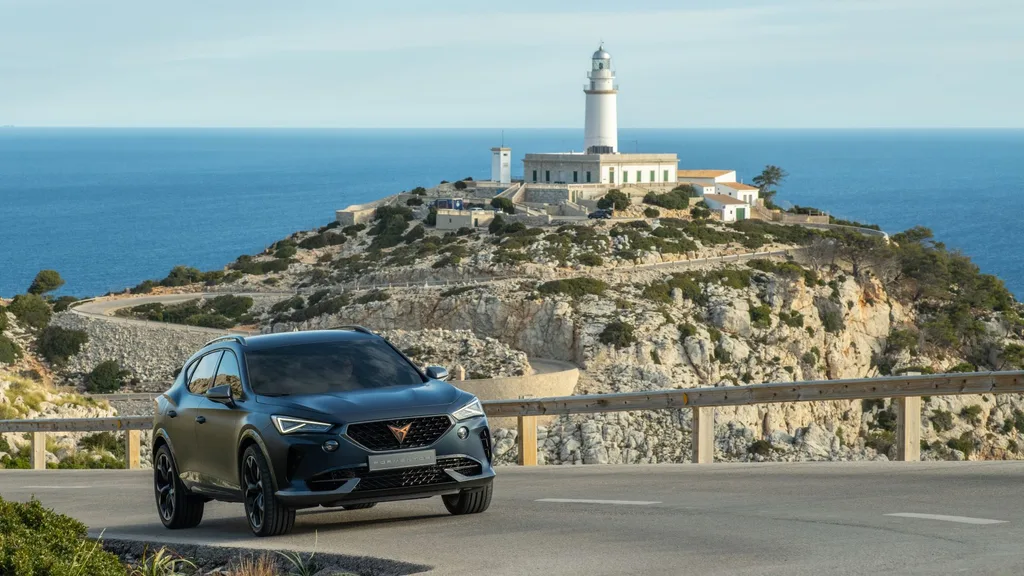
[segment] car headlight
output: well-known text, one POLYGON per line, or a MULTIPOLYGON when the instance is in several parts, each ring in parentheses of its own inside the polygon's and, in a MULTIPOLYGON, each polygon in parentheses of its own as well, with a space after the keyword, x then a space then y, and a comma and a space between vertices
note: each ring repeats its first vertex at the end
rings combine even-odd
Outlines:
POLYGON ((331 429, 334 425, 332 424, 283 416, 274 415, 271 417, 275 426, 281 434, 285 435, 295 433, 321 433, 326 432, 331 429))
POLYGON ((474 417, 480 416, 484 416, 485 414, 481 404, 478 399, 474 398, 472 401, 461 408, 453 412, 453 416, 458 420, 463 420, 474 417))

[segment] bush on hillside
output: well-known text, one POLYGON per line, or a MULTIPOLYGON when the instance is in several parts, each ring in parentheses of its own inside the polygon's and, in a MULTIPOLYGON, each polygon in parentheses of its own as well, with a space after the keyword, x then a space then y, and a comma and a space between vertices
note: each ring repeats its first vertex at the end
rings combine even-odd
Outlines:
POLYGON ((64 281, 56 270, 42 270, 37 275, 28 289, 28 293, 39 295, 54 291, 64 285, 64 281))
POLYGON ((598 200, 597 207, 603 209, 607 209, 611 208, 615 210, 624 210, 630 206, 631 201, 628 195, 617 189, 610 189, 605 196, 598 200))
POLYGON ((606 326, 599 336, 599 341, 604 344, 609 344, 619 348, 631 345, 636 341, 634 334, 634 327, 630 324, 620 321, 613 321, 606 326))
POLYGON ((691 217, 697 220, 701 220, 710 218, 711 212, 707 207, 698 206, 691 209, 691 217))
POLYGON ((644 216, 647 218, 658 218, 660 215, 660 211, 655 208, 649 207, 644 210, 644 216))
POLYGON ((500 214, 494 216, 488 227, 488 231, 490 234, 499 235, 503 233, 507 225, 505 220, 500 214))
POLYGON ((608 287, 606 283, 600 280, 586 277, 579 277, 570 279, 549 281, 542 284, 537 288, 539 292, 546 295, 563 294, 573 298, 581 297, 588 294, 597 295, 603 294, 608 287))
POLYGON ((69 308, 71 304, 78 301, 77 297, 71 296, 62 296, 55 299, 51 301, 52 307, 54 312, 57 313, 65 311, 69 308))
POLYGON ((681 210, 688 207, 690 195, 688 190, 681 187, 679 187, 669 192, 661 194, 650 192, 644 197, 643 202, 647 204, 652 204, 663 208, 675 210, 681 210))
POLYGON ((98 541, 87 540, 87 530, 85 525, 74 519, 45 508, 35 499, 23 503, 6 501, 0 496, 0 574, 16 576, 125 576, 125 569, 118 557, 104 550, 98 541))
POLYGON ((432 226, 436 226, 437 212, 435 207, 431 206, 428 211, 428 213, 424 221, 426 225, 432 226))
POLYGON ((402 206, 380 206, 375 210, 374 221, 388 220, 393 216, 399 216, 406 221, 411 221, 413 218, 413 214, 410 208, 402 206))
POLYGON ((99 363, 87 376, 85 382, 85 387, 88 392, 97 394, 110 393, 117 391, 124 385, 125 381, 131 374, 128 370, 122 369, 118 362, 113 360, 109 360, 99 363))
POLYGON ((358 233, 366 229, 366 225, 362 223, 342 227, 341 232, 347 236, 351 237, 355 237, 358 233))
POLYGON ((187 317, 183 323, 189 325, 218 329, 226 329, 234 327, 237 323, 236 321, 223 315, 214 313, 201 313, 187 317))
POLYGON ((41 356, 52 364, 60 366, 64 364, 68 358, 80 352, 82 347, 88 340, 88 336, 84 331, 67 329, 57 326, 48 326, 39 337, 37 345, 41 356))
POLYGON ((41 296, 33 294, 21 294, 15 296, 7 309, 18 319, 20 324, 38 330, 45 328, 49 323, 52 316, 52 311, 49 305, 41 296))
POLYGON ((458 181, 454 182, 453 187, 457 190, 464 190, 467 188, 467 184, 463 181, 458 181))
POLYGON ((0 305, 0 333, 2 333, 6 330, 9 325, 9 319, 7 315, 7 311, 4 306, 0 305))
POLYGON ((425 237, 426 233, 423 224, 418 224, 409 231, 404 237, 404 243, 411 243, 421 239, 425 237))
POLYGON ((254 304, 253 298, 245 296, 223 295, 214 298, 206 302, 205 307, 215 313, 237 320, 248 312, 254 304))
POLYGON ((409 193, 421 196, 425 196, 426 194, 426 190, 423 186, 418 186, 409 191, 411 192, 409 193))
POLYGON ((408 206, 420 206, 424 203, 422 199, 418 197, 413 197, 415 198, 411 198, 407 199, 406 204, 408 206))
POLYGON ((297 251, 297 247, 294 245, 286 245, 276 249, 273 255, 275 258, 282 259, 290 258, 296 255, 297 251))
POLYGON ((17 344, 7 336, 0 334, 0 364, 13 364, 17 359, 21 357, 21 349, 17 344))

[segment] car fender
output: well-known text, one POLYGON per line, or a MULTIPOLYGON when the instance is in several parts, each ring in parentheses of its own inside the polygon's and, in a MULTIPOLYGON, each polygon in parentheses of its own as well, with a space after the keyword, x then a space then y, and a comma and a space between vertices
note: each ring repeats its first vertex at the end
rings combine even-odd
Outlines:
POLYGON ((275 492, 279 489, 275 471, 266 445, 259 433, 255 428, 250 427, 243 430, 240 436, 236 449, 236 454, 238 454, 243 443, 248 439, 252 439, 259 447, 265 459, 269 465, 271 475, 272 485, 275 492))
POLYGON ((162 439, 167 445, 176 466, 177 466, 177 461, 174 446, 169 436, 164 428, 159 428, 153 431, 153 443, 151 447, 152 453, 155 456, 157 440, 162 439))

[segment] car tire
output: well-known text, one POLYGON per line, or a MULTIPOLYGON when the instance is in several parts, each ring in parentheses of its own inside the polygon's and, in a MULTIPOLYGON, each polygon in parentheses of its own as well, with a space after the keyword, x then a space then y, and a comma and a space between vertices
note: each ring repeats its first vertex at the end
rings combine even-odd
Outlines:
POLYGON ((493 483, 489 483, 481 488, 468 489, 460 491, 458 494, 446 495, 442 496, 442 500, 448 512, 454 515, 474 514, 481 513, 487 510, 491 502, 493 487, 493 483))
POLYGON ((161 445, 157 450, 154 460, 154 487, 158 514, 164 526, 169 529, 175 529, 194 528, 202 521, 205 501, 200 497, 189 493, 180 480, 174 459, 167 445, 161 445))
POLYGON ((353 504, 345 505, 340 506, 346 510, 361 510, 373 508, 378 503, 374 502, 369 503, 353 504))
POLYGON ((246 518, 250 528, 256 536, 275 536, 288 533, 294 525, 295 517, 295 509, 283 505, 275 496, 270 468, 261 450, 255 445, 251 445, 244 451, 241 463, 240 475, 246 518))

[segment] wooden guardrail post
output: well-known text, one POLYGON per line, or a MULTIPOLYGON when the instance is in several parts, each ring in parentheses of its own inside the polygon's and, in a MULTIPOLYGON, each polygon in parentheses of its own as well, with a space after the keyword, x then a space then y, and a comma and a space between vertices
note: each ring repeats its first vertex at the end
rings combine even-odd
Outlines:
POLYGON ((126 468, 130 470, 136 470, 141 468, 140 459, 141 431, 137 430, 125 430, 126 468))
POLYGON ((897 461, 920 461, 921 457, 920 451, 921 431, 921 417, 922 397, 917 396, 894 399, 897 411, 897 461))
POLYGON ((46 470, 46 432, 31 432, 31 453, 30 457, 32 470, 46 470))
POLYGON ((692 439, 692 463, 699 464, 712 463, 714 454, 714 407, 693 407, 692 439))
POLYGON ((517 430, 518 464, 524 466, 537 466, 537 416, 521 416, 517 418, 517 430))

